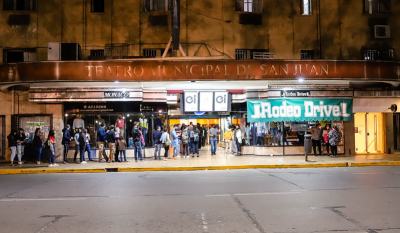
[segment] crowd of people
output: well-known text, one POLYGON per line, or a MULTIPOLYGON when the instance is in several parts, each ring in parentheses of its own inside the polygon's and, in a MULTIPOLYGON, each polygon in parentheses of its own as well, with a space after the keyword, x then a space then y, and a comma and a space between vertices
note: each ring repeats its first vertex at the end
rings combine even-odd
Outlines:
POLYGON ((322 156, 321 140, 324 140, 326 147, 327 152, 327 156, 329 156, 333 158, 337 157, 337 147, 339 144, 342 138, 342 133, 339 128, 335 125, 332 129, 329 123, 326 125, 324 130, 321 130, 321 125, 319 122, 316 126, 310 129, 312 136, 312 143, 313 151, 315 156, 322 156), (318 148, 318 152, 320 153, 317 154, 317 146, 318 148))

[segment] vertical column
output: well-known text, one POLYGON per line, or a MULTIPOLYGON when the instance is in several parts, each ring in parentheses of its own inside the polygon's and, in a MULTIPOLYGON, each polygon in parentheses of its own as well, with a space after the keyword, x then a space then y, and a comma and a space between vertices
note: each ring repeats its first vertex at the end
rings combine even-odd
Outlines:
POLYGON ((344 124, 344 137, 345 155, 348 156, 354 156, 355 154, 355 140, 354 121, 354 114, 353 117, 351 121, 345 121, 344 124))
MULTIPOLYGON (((385 120, 384 128, 382 129, 381 130, 385 132, 385 136, 386 140, 384 140, 386 144, 385 147, 386 148, 385 153, 389 154, 393 154, 394 152, 394 139, 393 120, 393 113, 386 113, 384 114, 385 120)), ((378 130, 380 130, 379 128, 378 130)))

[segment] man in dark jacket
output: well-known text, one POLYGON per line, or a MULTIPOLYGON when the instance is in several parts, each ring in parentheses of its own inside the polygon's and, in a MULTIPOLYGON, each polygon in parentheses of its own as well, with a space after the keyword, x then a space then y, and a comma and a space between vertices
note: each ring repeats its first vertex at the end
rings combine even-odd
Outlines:
POLYGON ((205 125, 203 125, 202 128, 202 147, 205 147, 206 142, 207 138, 207 129, 205 125))
POLYGON ((107 138, 108 146, 110 151, 109 160, 108 162, 114 162, 113 160, 116 149, 115 148, 116 137, 115 136, 114 125, 112 125, 111 124, 110 129, 107 133, 107 138))
POLYGON ((141 133, 139 129, 138 130, 139 122, 134 122, 134 126, 132 130, 132 134, 134 145, 134 150, 135 162, 139 161, 138 160, 138 155, 141 162, 143 161, 142 156, 142 151, 140 139, 141 133))
POLYGON ((103 156, 106 161, 108 161, 109 160, 106 154, 105 153, 105 146, 107 139, 107 135, 105 131, 106 124, 102 123, 100 128, 98 129, 97 134, 97 145, 99 149, 99 162, 103 162, 102 161, 103 156))
POLYGON ((155 146, 155 150, 154 154, 155 160, 161 160, 160 153, 161 153, 161 149, 163 146, 162 141, 160 139, 162 134, 160 129, 162 128, 159 125, 158 127, 157 125, 156 130, 153 134, 153 139, 155 146))
POLYGON ((201 143, 203 136, 203 131, 201 127, 200 123, 197 123, 197 128, 199 131, 199 140, 198 147, 200 151, 201 149, 202 145, 202 141, 201 143))
POLYGON ((69 147, 72 137, 71 139, 70 132, 70 126, 71 125, 67 124, 66 129, 65 127, 62 131, 63 133, 62 144, 64 148, 64 156, 63 161, 64 159, 64 164, 68 164, 68 160, 67 157, 69 149, 69 147))
MULTIPOLYGON (((14 130, 7 136, 8 141, 8 145, 10 149, 11 153, 11 162, 10 166, 15 166, 14 162, 15 154, 16 156, 17 139, 17 132, 18 131, 14 130)), ((20 162, 20 157, 18 157, 19 159, 20 162)))

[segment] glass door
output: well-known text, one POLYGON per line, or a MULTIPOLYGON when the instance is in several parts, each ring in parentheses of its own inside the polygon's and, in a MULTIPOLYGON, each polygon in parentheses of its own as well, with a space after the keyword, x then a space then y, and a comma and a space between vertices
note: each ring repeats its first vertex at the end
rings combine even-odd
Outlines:
POLYGON ((385 153, 385 130, 384 117, 382 113, 357 113, 354 118, 355 120, 355 133, 356 149, 356 153, 385 153))

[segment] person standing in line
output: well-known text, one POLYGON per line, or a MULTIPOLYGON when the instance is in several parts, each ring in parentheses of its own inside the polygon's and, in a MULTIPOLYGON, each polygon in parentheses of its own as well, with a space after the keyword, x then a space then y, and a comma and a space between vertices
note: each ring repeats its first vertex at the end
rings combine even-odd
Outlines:
POLYGON ((164 144, 164 150, 165 148, 164 155, 164 161, 167 161, 168 156, 169 146, 171 141, 170 140, 168 130, 166 126, 163 131, 164 131, 162 135, 161 136, 161 141, 163 146, 164 144))
POLYGON ((188 156, 189 158, 189 151, 188 147, 190 138, 189 137, 189 133, 187 129, 189 127, 185 126, 184 126, 182 131, 181 133, 182 149, 182 153, 184 157, 188 156))
POLYGON ((232 129, 230 125, 229 128, 223 135, 223 139, 224 138, 226 144, 225 151, 225 157, 228 153, 229 156, 232 152, 232 129), (228 152, 229 150, 229 154, 228 152))
POLYGON ((161 160, 160 153, 161 155, 161 149, 163 144, 161 140, 161 135, 162 135, 161 131, 161 127, 160 126, 156 126, 156 130, 153 134, 153 141, 155 145, 155 150, 154 154, 155 160, 161 160))
POLYGON ((236 142, 235 140, 237 147, 237 153, 236 155, 240 156, 242 152, 241 151, 242 137, 242 133, 240 129, 240 126, 238 125, 236 125, 236 134, 235 132, 236 138, 235 136, 236 142))
POLYGON ((143 162, 142 154, 141 139, 142 134, 138 128, 139 124, 140 123, 136 121, 135 123, 134 121, 134 126, 132 130, 132 134, 134 145, 134 152, 135 162, 138 162, 138 156, 141 163, 142 162, 143 162))
POLYGON ((232 147, 234 155, 237 155, 237 150, 236 135, 237 129, 235 125, 231 125, 232 129, 232 147))
POLYGON ((329 142, 331 146, 331 150, 332 154, 330 157, 332 158, 337 157, 337 147, 341 140, 341 133, 340 133, 338 128, 335 126, 329 133, 328 138, 329 136, 329 142))
POLYGON ((109 160, 105 152, 105 147, 107 140, 107 135, 105 131, 105 129, 106 125, 103 123, 101 123, 101 127, 98 129, 97 134, 97 146, 99 149, 99 162, 103 162, 102 161, 103 156, 107 163, 109 160))
POLYGON ((35 130, 35 134, 33 142, 35 149, 37 157, 37 163, 38 165, 41 164, 41 153, 42 155, 43 142, 40 128, 38 128, 35 130))
POLYGON ((87 151, 88 155, 89 161, 93 161, 91 157, 91 153, 90 140, 90 135, 87 130, 88 129, 84 129, 84 133, 86 137, 86 146, 85 150, 87 151))
POLYGON ((217 141, 218 135, 218 131, 216 125, 214 125, 213 128, 209 129, 209 133, 211 148, 211 155, 216 155, 217 141))
POLYGON ((191 131, 190 140, 191 140, 192 148, 192 157, 196 157, 195 156, 196 153, 198 158, 199 156, 199 149, 200 133, 198 129, 197 130, 197 126, 193 126, 193 131, 191 131))
POLYGON ((202 142, 202 147, 205 147, 207 139, 207 130, 206 125, 202 125, 202 139, 201 144, 202 142))
POLYGON ((110 152, 109 159, 108 163, 113 162, 114 162, 113 157, 114 159, 115 151, 115 144, 116 138, 115 136, 114 125, 112 125, 111 124, 110 129, 107 133, 107 139, 108 145, 110 152))
POLYGON ((181 134, 182 132, 180 128, 180 127, 179 123, 178 126, 176 130, 175 130, 178 136, 178 146, 177 148, 178 152, 176 157, 180 158, 178 157, 180 157, 179 153, 180 155, 180 151, 182 142, 182 134, 181 134))
POLYGON ((193 124, 191 121, 190 124, 188 128, 189 141, 188 142, 189 154, 192 154, 192 143, 190 139, 191 132, 193 131, 193 124))
POLYGON ((86 138, 85 129, 82 129, 79 134, 79 138, 78 139, 79 143, 80 157, 80 163, 86 164, 87 162, 86 163, 85 159, 84 155, 85 157, 86 143, 86 138))
MULTIPOLYGON (((127 162, 126 157, 126 149, 127 145, 126 141, 122 135, 118 138, 117 142, 117 146, 119 151, 120 156, 120 160, 118 161, 123 162, 127 162)), ((118 156, 117 154, 116 156, 118 156)))
POLYGON ((18 164, 20 164, 21 166, 22 162, 21 159, 24 154, 24 142, 25 138, 26 138, 22 128, 20 128, 16 138, 17 140, 17 151, 19 160, 18 164))
POLYGON ((67 127, 62 130, 63 136, 62 140, 62 144, 64 148, 64 152, 63 161, 64 164, 68 164, 68 154, 70 143, 73 138, 70 135, 70 125, 68 124, 65 126, 67 127))
POLYGON ((171 146, 173 149, 173 158, 176 159, 179 154, 179 136, 176 131, 179 127, 179 125, 177 124, 175 124, 173 129, 171 131, 171 146))
POLYGON ((318 155, 320 156, 322 155, 321 150, 321 125, 319 122, 316 127, 310 129, 312 136, 312 144, 314 152, 314 154, 317 158, 318 155), (316 149, 317 145, 318 147, 319 155, 318 153, 317 155, 316 149))
POLYGON ((74 136, 75 146, 74 160, 72 161, 76 162, 77 156, 80 150, 79 143, 79 137, 82 130, 79 128, 78 130, 77 128, 74 136))
POLYGON ((330 156, 330 150, 329 150, 331 146, 329 140, 329 132, 331 131, 330 126, 330 124, 327 124, 324 129, 322 134, 324 142, 325 142, 327 151, 327 156, 330 156))
POLYGON ((119 138, 121 134, 120 133, 120 128, 116 127, 115 127, 115 139, 116 137, 115 146, 115 154, 114 158, 115 162, 119 162, 119 149, 117 145, 118 141, 119 138))
POLYGON ((181 133, 180 138, 181 141, 180 146, 180 153, 184 156, 183 152, 183 148, 182 135, 183 130, 186 128, 186 125, 183 123, 180 129, 181 133))
MULTIPOLYGON (((11 153, 11 162, 10 166, 15 166, 14 161, 16 153, 17 143, 17 139, 16 141, 17 136, 17 132, 16 130, 12 130, 12 131, 7 137, 8 141, 8 145, 10 149, 11 153)), ((18 156, 19 161, 21 160, 20 156, 19 158, 18 156)))
POLYGON ((54 130, 50 130, 48 137, 47 143, 46 141, 48 147, 51 152, 51 155, 49 157, 49 167, 58 167, 59 165, 55 163, 56 150, 55 145, 56 143, 54 130))

